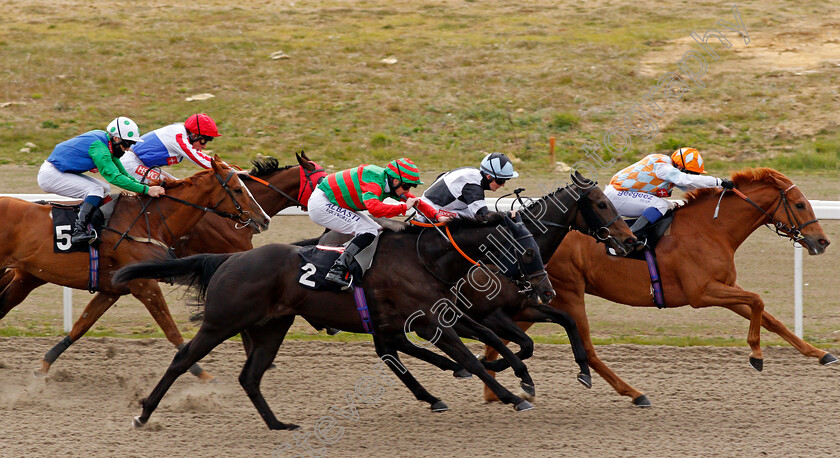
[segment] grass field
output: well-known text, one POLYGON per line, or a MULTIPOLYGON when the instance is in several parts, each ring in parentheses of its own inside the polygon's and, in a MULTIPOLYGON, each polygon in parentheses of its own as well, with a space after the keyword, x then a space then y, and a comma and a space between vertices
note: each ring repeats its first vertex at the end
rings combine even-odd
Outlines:
POLYGON ((678 102, 658 98, 657 135, 645 142, 635 135, 622 163, 648 153, 688 145, 700 147, 716 171, 742 164, 762 163, 786 169, 837 169, 840 143, 836 109, 840 42, 836 33, 840 18, 836 2, 761 1, 738 4, 750 41, 719 25, 718 21, 736 22, 728 3, 594 1, 590 2, 360 1, 255 2, 245 6, 226 0, 196 4, 161 0, 130 3, 31 0, 5 3, 0 28, 0 162, 12 164, 39 164, 59 142, 90 129, 102 128, 117 114, 135 118, 143 132, 183 119, 200 110, 217 118, 224 137, 212 145, 223 157, 244 163, 258 152, 278 154, 305 149, 335 168, 409 155, 424 169, 438 169, 473 163, 486 151, 502 151, 519 159, 525 171, 548 171, 548 137, 557 136, 557 159, 570 163, 583 158, 583 144, 601 141, 604 131, 624 124, 624 115, 646 95, 664 73, 678 70, 676 63, 687 51, 703 51, 688 35, 719 28, 732 45, 728 50, 713 39, 710 46, 720 60, 709 59, 702 89, 682 74, 689 87, 678 102), (191 103, 184 99, 202 92, 216 97, 191 103), (270 59, 276 51, 283 51, 289 59, 270 59), (381 62, 393 56, 395 64, 381 62))
MULTIPOLYGON (((621 155, 600 151, 599 161, 617 161, 597 171, 602 183, 624 164, 652 152, 669 152, 680 145, 700 148, 711 174, 724 175, 745 165, 769 165, 790 174, 812 199, 840 200, 840 125, 837 121, 840 7, 834 2, 753 1, 737 4, 749 36, 749 43, 717 21, 736 22, 729 2, 596 1, 583 3, 547 1, 297 1, 240 3, 224 0, 193 4, 168 0, 125 2, 31 1, 3 3, 0 32, 0 162, 0 192, 38 192, 34 173, 56 143, 91 129, 102 129, 117 114, 133 117, 143 133, 203 111, 217 119, 223 136, 212 144, 215 153, 243 166, 258 153, 276 155, 291 164, 293 151, 305 150, 331 171, 363 162, 383 163, 400 155, 414 158, 428 179, 448 168, 475 164, 486 152, 501 151, 513 157, 526 185, 558 183, 547 153, 549 137, 557 137, 557 160, 570 164, 585 159, 583 145, 600 142, 608 129, 625 125, 625 114, 637 104, 651 110, 644 97, 665 73, 680 70, 676 63, 689 51, 705 52, 689 35, 719 28, 732 47, 709 41, 719 60, 708 60, 702 88, 681 72, 688 89, 679 100, 656 99, 662 112, 651 116, 659 132, 647 141, 634 134, 628 151, 621 155), (200 101, 185 100, 203 92, 215 97, 200 101), (271 59, 280 50, 289 58, 271 59)), ((589 308, 595 336, 602 343, 618 342, 743 344, 747 325, 726 311, 640 311, 593 300, 589 308)), ((768 297, 768 306, 792 325, 790 245, 762 231, 739 251, 743 284, 768 297), (779 265, 779 270, 767 275, 767 262, 779 265)), ((3 320, 0 335, 60 335, 59 288, 45 286, 3 320)), ((805 262, 822 289, 814 294, 805 331, 815 340, 838 342, 840 318, 830 285, 836 257, 833 247, 825 256, 805 262)), ((160 336, 141 306, 125 299, 100 322, 93 335, 160 336)), ((283 221, 258 241, 292 241, 313 228, 288 231, 283 221)), ((169 302, 182 323, 187 315, 173 291, 169 302)), ((537 340, 563 339, 546 330, 537 329, 537 340)), ((300 325, 293 336, 309 339, 310 330, 300 325)), ((181 164, 175 172, 183 177, 196 168, 181 164)), ((831 222, 825 228, 836 241, 838 228, 831 222)), ((88 295, 75 292, 77 303, 88 295)), ((640 131, 639 117, 630 124, 640 131)))

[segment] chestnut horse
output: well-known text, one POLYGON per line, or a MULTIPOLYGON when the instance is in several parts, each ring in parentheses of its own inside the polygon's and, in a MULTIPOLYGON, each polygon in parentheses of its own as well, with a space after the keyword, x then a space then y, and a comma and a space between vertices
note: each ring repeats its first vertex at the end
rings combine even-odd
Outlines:
MULTIPOLYGON (((309 159, 304 152, 295 155, 299 165, 279 166, 279 162, 276 158, 270 157, 252 161, 254 166, 248 174, 240 174, 240 178, 244 178, 243 182, 266 213, 272 217, 287 207, 296 206, 304 207, 309 195, 316 185, 319 177, 327 175, 323 169, 309 159)), ((249 231, 238 230, 234 221, 212 214, 206 214, 189 233, 179 239, 173 248, 177 257, 185 257, 191 255, 205 253, 229 253, 249 250, 253 248, 252 239, 253 234, 249 231)))
MULTIPOLYGON (((207 210, 226 216, 257 232, 267 228, 270 220, 238 177, 236 172, 220 162, 217 155, 212 164, 212 170, 202 171, 187 179, 165 183, 166 196, 160 198, 123 194, 116 204, 108 227, 100 233, 98 292, 85 308, 68 336, 46 354, 39 373, 46 374, 50 366, 63 351, 83 335, 120 296, 130 293, 145 305, 175 347, 183 345, 183 340, 170 314, 158 285, 155 280, 141 280, 115 286, 111 281, 112 273, 121 266, 142 260, 157 259, 167 256, 169 247, 196 224, 207 210), (123 239, 123 231, 131 237, 123 239)), ((54 253, 51 207, 12 198, 0 198, 0 214, 5 223, 0 230, 0 265, 14 275, 0 293, 0 320, 34 289, 48 283, 85 290, 89 289, 89 253, 54 253)), ((193 372, 206 380, 213 377, 196 367, 193 372)))
MULTIPOLYGON (((717 189, 696 190, 688 194, 686 203, 675 210, 669 235, 664 236, 655 248, 667 307, 691 306, 695 308, 719 306, 729 309, 750 321, 747 341, 751 349, 750 363, 758 372, 764 368, 759 334, 761 326, 781 336, 804 355, 816 358, 824 365, 836 362, 838 358, 805 342, 787 329, 780 321, 764 310, 764 303, 758 294, 744 290, 736 281, 734 251, 760 226, 772 223, 777 233, 798 242, 807 248, 810 255, 822 254, 830 243, 817 220, 810 204, 801 191, 783 174, 766 167, 737 171, 731 176, 737 187, 736 193, 727 193, 717 189), (718 204, 720 208, 719 218, 713 219, 718 204)), ((619 394, 631 397, 634 405, 644 407, 652 405, 645 395, 622 380, 599 359, 590 338, 589 325, 585 310, 584 293, 592 294, 614 302, 640 307, 654 307, 649 273, 645 261, 610 256, 589 237, 576 233, 571 233, 549 261, 547 269, 557 294, 551 305, 570 314, 575 320, 586 347, 591 368, 603 377, 619 394)), ((488 360, 495 357, 495 351, 485 350, 488 360)), ((493 400, 492 393, 485 392, 485 400, 493 400)), ((533 323, 519 323, 526 330, 533 323)))

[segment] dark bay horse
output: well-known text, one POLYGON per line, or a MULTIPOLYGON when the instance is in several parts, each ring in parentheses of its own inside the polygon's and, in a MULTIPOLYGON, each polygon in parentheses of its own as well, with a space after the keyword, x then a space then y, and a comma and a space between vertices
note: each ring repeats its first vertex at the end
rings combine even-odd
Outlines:
MULTIPOLYGON (((46 374, 50 366, 63 351, 82 336, 120 296, 131 293, 144 304, 172 344, 179 347, 184 342, 170 314, 156 281, 144 279, 118 285, 111 282, 113 271, 131 262, 167 257, 168 248, 199 221, 207 210, 223 214, 256 231, 266 229, 270 220, 239 179, 235 171, 224 165, 215 157, 212 170, 202 171, 187 179, 165 183, 166 196, 156 199, 146 196, 123 194, 116 204, 109 225, 114 230, 103 230, 100 235, 98 292, 85 308, 68 336, 46 354, 39 373, 46 374), (131 236, 117 244, 125 230, 131 236)), ((34 289, 46 283, 88 290, 90 260, 88 253, 53 253, 53 228, 49 205, 41 205, 12 198, 0 198, 0 214, 6 223, 0 229, 0 265, 13 273, 13 277, 0 292, 0 319, 4 316, 34 289)), ((193 371, 206 380, 213 377, 197 368, 193 371)))
MULTIPOLYGON (((223 341, 240 332, 249 335, 252 347, 239 379, 241 384, 270 429, 296 429, 297 425, 281 423, 272 413, 259 389, 261 377, 273 360, 296 314, 327 326, 353 332, 365 332, 351 294, 305 289, 297 283, 300 246, 274 244, 235 254, 199 255, 177 260, 147 262, 125 267, 116 275, 118 281, 146 278, 186 277, 197 287, 204 302, 204 320, 196 336, 179 351, 163 377, 148 398, 143 401, 143 414, 135 420, 135 427, 145 424, 172 383, 190 367, 223 341)), ((513 404, 517 410, 529 410, 532 405, 513 394, 493 380, 461 341, 458 332, 485 342, 505 351, 504 357, 514 363, 514 371, 524 382, 530 380, 525 367, 491 331, 460 313, 457 308, 444 300, 450 293, 448 284, 437 280, 424 265, 417 252, 418 231, 410 228, 402 232, 383 232, 379 242, 376 260, 363 280, 375 334, 391 336, 413 331, 434 344, 470 372, 489 382, 503 403, 513 404)), ((520 300, 519 287, 486 268, 471 269, 472 263, 450 248, 445 255, 434 260, 433 268, 436 274, 448 277, 467 274, 486 293, 492 283, 499 286, 493 289, 496 295, 485 298, 504 304, 520 300)), ((492 234, 497 232, 496 224, 479 224, 467 221, 455 223, 451 231, 465 253, 481 253, 479 246, 492 234)), ((533 298, 550 298, 553 294, 545 276, 531 273, 527 279, 533 298)), ((522 264, 537 264, 538 273, 544 271, 537 247, 516 255, 522 264)), ((449 241, 436 236, 424 242, 424 247, 434 252, 441 246, 449 246, 449 241)), ((429 397, 432 410, 438 410, 437 398, 429 397)))
MULTIPOLYGON (((526 206, 518 214, 528 222, 526 227, 534 232, 535 246, 545 258, 551 257, 569 230, 581 231, 606 244, 621 254, 628 254, 636 240, 609 200, 598 187, 596 183, 576 173, 572 177, 572 184, 560 188, 526 206)), ((514 319, 536 322, 552 322, 563 326, 569 338, 576 361, 581 369, 577 379, 587 387, 591 387, 587 357, 574 320, 564 312, 541 304, 506 304, 502 307, 483 298, 476 289, 462 288, 454 298, 462 311, 502 338, 516 343, 521 349, 515 355, 522 360, 532 357, 534 345, 529 336, 515 323, 514 319)), ((380 356, 387 354, 399 361, 397 351, 419 358, 444 370, 451 370, 458 379, 466 375, 460 365, 446 358, 411 344, 404 335, 374 335, 374 341, 380 356)), ((437 237, 432 228, 427 228, 417 237, 418 254, 425 253, 422 257, 435 260, 446 259, 454 254, 450 246, 440 246, 438 252, 420 248, 427 237, 437 237)), ((406 371, 395 371, 418 400, 441 406, 440 401, 429 393, 406 371)), ((350 237, 330 232, 323 237, 297 243, 301 245, 318 243, 336 244, 346 241, 350 237)), ((508 367, 508 360, 483 361, 484 367, 491 371, 499 371, 508 367)), ((435 274, 437 264, 426 269, 439 280, 458 288, 457 279, 447 280, 435 274)), ((527 396, 534 396, 534 386, 523 382, 522 387, 527 396)))
MULTIPOLYGON (((736 281, 734 251, 761 225, 772 224, 777 233, 797 241, 807 248, 810 255, 819 255, 830 243, 817 220, 810 204, 801 191, 783 174, 767 167, 738 171, 731 176, 739 191, 756 206, 735 193, 726 193, 720 203, 720 216, 712 219, 722 193, 718 189, 699 190, 688 194, 686 203, 675 210, 669 234, 659 241, 656 250, 667 308, 690 305, 695 308, 722 306, 751 321, 747 340, 751 348, 750 363, 759 372, 763 365, 759 331, 761 326, 781 336, 804 355, 815 358, 824 365, 836 362, 836 357, 807 343, 788 330, 781 322, 764 310, 764 303, 758 294, 744 290, 736 281)), ((619 394, 630 397, 636 406, 651 406, 650 401, 645 395, 622 380, 599 359, 590 338, 589 325, 585 311, 584 294, 593 294, 614 302, 640 307, 654 307, 650 286, 650 279, 645 262, 609 256, 589 238, 572 232, 546 266, 557 294, 551 305, 570 314, 575 320, 585 343, 591 367, 606 380, 619 394)), ((495 356, 495 352, 489 348, 485 353, 489 360, 495 356)), ((485 399, 493 400, 492 393, 485 392, 485 399)), ((526 329, 532 324, 520 323, 526 329)))

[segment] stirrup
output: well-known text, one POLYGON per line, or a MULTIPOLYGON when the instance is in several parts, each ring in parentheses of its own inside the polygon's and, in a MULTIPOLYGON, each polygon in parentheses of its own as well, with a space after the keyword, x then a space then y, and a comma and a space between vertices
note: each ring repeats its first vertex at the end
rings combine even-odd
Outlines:
POLYGON ((71 235, 71 244, 94 244, 98 239, 98 235, 94 229, 89 232, 85 232, 78 234, 71 235))
POLYGON ((350 288, 353 282, 353 278, 349 271, 349 270, 342 272, 338 272, 331 270, 325 275, 325 280, 337 285, 341 286, 341 290, 346 290, 350 288))

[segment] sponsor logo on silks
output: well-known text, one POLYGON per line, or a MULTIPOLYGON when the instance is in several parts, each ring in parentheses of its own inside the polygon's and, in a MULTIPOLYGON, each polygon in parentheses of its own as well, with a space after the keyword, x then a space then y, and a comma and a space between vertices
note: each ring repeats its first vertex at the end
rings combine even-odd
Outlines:
POLYGON ((173 165, 179 163, 179 158, 177 157, 171 156, 167 158, 167 165, 173 165))
POLYGON ((457 213, 445 210, 438 210, 437 214, 438 218, 441 217, 455 218, 459 215, 457 213))
POLYGON ((668 197, 670 196, 670 192, 666 189, 665 188, 661 188, 656 191, 656 195, 663 198, 668 197))
POLYGON ((135 173, 141 176, 144 176, 149 179, 154 180, 158 180, 160 177, 160 173, 155 170, 151 170, 145 166, 141 165, 137 167, 135 173), (148 170, 148 175, 147 173, 148 170))

